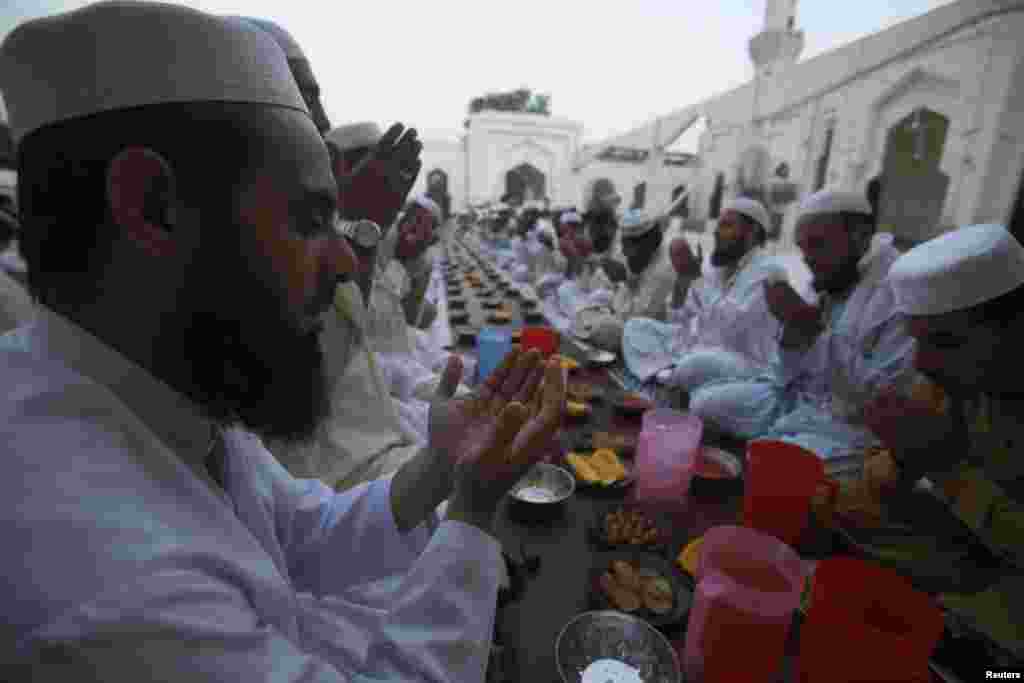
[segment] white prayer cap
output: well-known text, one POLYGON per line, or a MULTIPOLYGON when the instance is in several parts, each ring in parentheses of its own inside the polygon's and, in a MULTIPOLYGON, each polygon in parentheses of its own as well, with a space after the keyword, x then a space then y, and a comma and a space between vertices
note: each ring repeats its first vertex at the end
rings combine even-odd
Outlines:
POLYGON ((822 190, 806 197, 799 204, 797 212, 797 224, 812 215, 847 213, 863 214, 868 216, 873 215, 872 207, 865 196, 855 193, 832 190, 822 190))
POLYGON ((625 212, 620 222, 621 229, 623 238, 632 238, 641 236, 649 232, 656 227, 657 222, 649 218, 647 214, 641 210, 631 209, 625 212))
POLYGON ((335 145, 340 151, 344 152, 353 149, 375 146, 383 136, 383 132, 375 122, 360 122, 345 125, 334 128, 326 135, 326 139, 335 145))
POLYGON ((921 244, 899 257, 890 269, 888 277, 894 289, 899 310, 906 315, 917 316, 937 315, 970 308, 1006 294, 1024 284, 1024 248, 1003 225, 981 224, 954 230, 921 244))
POLYGON ((427 196, 422 194, 417 196, 413 199, 415 204, 431 212, 438 224, 443 222, 443 216, 441 208, 437 203, 427 196))
POLYGON ((578 213, 573 211, 563 214, 560 218, 560 223, 564 225, 572 223, 578 224, 582 223, 582 219, 578 213))
POLYGON ((240 20, 219 17, 177 5, 120 0, 93 4, 71 12, 29 21, 14 29, 0 45, 0 86, 4 90, 12 134, 16 142, 40 127, 103 112, 158 104, 215 101, 287 107, 309 114, 281 50, 267 34, 240 20))
POLYGON ((748 198, 735 198, 728 202, 722 207, 722 211, 731 210, 743 215, 760 225, 763 229, 768 230, 771 226, 771 220, 767 210, 762 203, 756 200, 748 198))
POLYGON ((245 17, 236 17, 251 23, 271 36, 285 54, 287 59, 307 59, 297 42, 288 32, 278 25, 274 23, 264 19, 245 17))

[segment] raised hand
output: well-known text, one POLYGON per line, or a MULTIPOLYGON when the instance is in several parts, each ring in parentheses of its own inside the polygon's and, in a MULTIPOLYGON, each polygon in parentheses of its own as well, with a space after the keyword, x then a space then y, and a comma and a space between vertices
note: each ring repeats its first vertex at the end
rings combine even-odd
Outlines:
POLYGON ((701 276, 703 259, 702 247, 698 243, 696 256, 693 252, 686 238, 679 237, 671 243, 669 252, 672 265, 680 278, 695 280, 701 276))
POLYGON ((422 165, 419 157, 423 147, 414 128, 406 129, 401 123, 396 123, 385 133, 372 152, 355 168, 350 176, 342 179, 340 190, 341 202, 341 215, 347 219, 370 219, 385 228, 393 223, 417 177, 422 165))
POLYGON ((525 353, 514 350, 492 374, 478 393, 471 397, 434 405, 431 410, 430 427, 431 449, 447 455, 453 462, 453 493, 449 508, 450 517, 488 528, 501 497, 542 457, 545 447, 560 426, 565 397, 564 373, 556 361, 542 362, 540 353, 535 350, 525 353))
POLYGON ((766 300, 769 310, 780 322, 810 330, 820 325, 820 309, 806 302, 793 288, 787 281, 764 282, 766 300))
POLYGON ((395 249, 395 258, 402 262, 412 260, 423 254, 429 247, 434 238, 433 219, 422 216, 420 211, 414 209, 411 219, 404 220, 398 227, 398 239, 395 249))

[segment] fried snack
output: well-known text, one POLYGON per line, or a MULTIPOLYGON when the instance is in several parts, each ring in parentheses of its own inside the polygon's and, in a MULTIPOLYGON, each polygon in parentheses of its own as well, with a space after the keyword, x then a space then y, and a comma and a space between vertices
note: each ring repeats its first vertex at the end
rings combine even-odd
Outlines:
POLYGON ((599 480, 598 474, 594 469, 587 458, 577 453, 569 453, 566 457, 567 461, 574 470, 578 478, 589 483, 593 483, 599 480))
POLYGON ((939 416, 945 415, 948 413, 950 401, 948 396, 944 390, 937 384, 926 378, 921 378, 912 388, 910 392, 910 398, 916 402, 928 407, 930 411, 939 416))
POLYGON ((569 400, 566 403, 567 414, 571 417, 577 418, 584 417, 588 414, 589 410, 587 404, 569 400))
POLYGON ((575 370, 579 368, 579 363, 573 359, 569 357, 563 355, 559 355, 558 358, 561 364, 563 369, 570 371, 575 370))
POLYGON ((627 475, 626 470, 614 451, 609 449, 596 449, 590 459, 600 475, 601 479, 610 483, 623 479, 627 475))
POLYGON ((618 583, 610 573, 604 573, 600 579, 600 584, 604 594, 615 608, 627 613, 636 611, 643 605, 639 597, 618 583))
POLYGON ((635 510, 623 510, 607 513, 605 520, 606 537, 609 544, 616 545, 624 544, 635 545, 641 545, 657 543, 659 539, 659 535, 657 527, 641 513, 635 510))
POLYGON ((866 454, 863 471, 863 479, 869 495, 876 501, 881 501, 882 497, 898 482, 899 474, 895 460, 888 450, 877 449, 866 454))
POLYGON ((492 318, 494 322, 503 323, 508 323, 511 319, 511 314, 507 310, 503 310, 499 309, 492 314, 492 318))
POLYGON ((643 583, 643 589, 642 594, 644 607, 657 614, 664 614, 670 611, 673 606, 673 593, 671 585, 663 576, 654 576, 646 579, 643 583))
POLYGON ((635 594, 639 594, 644 588, 640 575, 632 565, 622 560, 616 560, 612 562, 611 568, 615 579, 618 584, 635 594))

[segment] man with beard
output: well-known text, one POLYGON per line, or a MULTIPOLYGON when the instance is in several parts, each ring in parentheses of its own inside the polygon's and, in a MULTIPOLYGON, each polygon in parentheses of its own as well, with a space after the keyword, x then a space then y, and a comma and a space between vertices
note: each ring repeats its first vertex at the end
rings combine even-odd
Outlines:
POLYGON ((684 237, 670 244, 670 255, 677 277, 673 299, 681 302, 670 309, 668 325, 645 318, 634 318, 627 322, 624 334, 624 357, 631 372, 643 382, 656 375, 663 384, 680 388, 689 393, 708 383, 724 379, 744 379, 771 372, 776 362, 779 324, 768 308, 763 283, 776 280, 786 281, 786 270, 763 250, 769 213, 759 201, 739 197, 726 204, 720 216, 714 237, 715 247, 710 260, 714 270, 702 278, 702 252, 694 255, 684 237))
POLYGON ((864 448, 878 443, 859 414, 875 385, 905 372, 911 362, 914 341, 907 335, 887 273, 899 255, 889 234, 876 234, 870 205, 862 195, 828 190, 808 196, 799 205, 795 239, 813 276, 812 285, 820 298, 818 306, 809 305, 786 281, 763 281, 768 308, 781 324, 778 366, 773 376, 744 381, 722 381, 702 387, 691 395, 690 410, 729 434, 749 439, 761 437, 788 441, 809 449, 828 461, 827 466, 831 472, 857 471, 864 448))
MULTIPOLYGON (((1024 438, 1024 389, 1018 360, 1024 337, 1024 247, 1001 225, 976 225, 955 230, 912 249, 897 260, 889 274, 900 313, 906 316, 910 335, 916 340, 914 367, 939 385, 947 400, 929 403, 885 391, 866 409, 866 421, 888 449, 896 464, 895 494, 926 476, 942 492, 954 513, 991 549, 1018 569, 998 578, 989 589, 969 595, 943 595, 943 603, 1017 657, 1024 661, 1024 459, 1020 456, 1024 438)), ((961 581, 949 591, 960 594, 961 581)))
POLYGON ((603 223, 596 228, 591 222, 572 214, 579 222, 570 225, 576 230, 565 232, 561 242, 561 250, 567 261, 567 281, 558 286, 558 304, 562 314, 572 322, 581 310, 603 306, 610 306, 617 286, 605 271, 605 262, 610 259, 610 253, 614 239, 616 226, 603 223))
POLYGON ((626 213, 621 226, 621 245, 627 269, 627 280, 618 284, 611 306, 601 304, 580 310, 575 317, 575 333, 601 348, 617 352, 621 349, 624 325, 631 318, 640 316, 664 321, 675 278, 664 241, 662 222, 648 218, 642 211, 631 211, 626 213))
POLYGON ((554 432, 565 396, 561 370, 549 363, 542 382, 537 354, 513 354, 476 398, 435 404, 432 418, 444 440, 392 477, 338 495, 316 481, 293 480, 262 445, 260 439, 308 439, 329 407, 317 329, 339 280, 355 271, 355 256, 335 231, 335 188, 326 149, 278 47, 252 25, 172 5, 112 1, 20 25, 0 45, 0 77, 18 150, 19 194, 29 286, 40 305, 37 320, 24 328, 25 349, 0 352, 0 371, 12 388, 0 401, 0 452, 6 465, 0 531, 14 557, 2 588, 9 646, 1 664, 3 680, 152 680, 198 681, 401 680, 482 681, 494 619, 500 546, 490 535, 496 506, 554 432), (381 575, 404 576, 387 603, 369 601, 359 587, 381 575), (431 538, 421 520, 449 497, 447 518, 431 538))

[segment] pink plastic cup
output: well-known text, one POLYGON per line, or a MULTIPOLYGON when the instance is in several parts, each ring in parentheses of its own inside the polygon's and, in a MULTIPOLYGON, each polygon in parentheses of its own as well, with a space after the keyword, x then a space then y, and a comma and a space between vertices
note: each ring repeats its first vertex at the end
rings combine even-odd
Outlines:
POLYGON ((684 659, 688 679, 716 683, 765 683, 774 681, 780 668, 794 611, 798 607, 803 580, 803 565, 794 551, 774 537, 745 527, 721 526, 710 530, 704 537, 697 568, 697 585, 687 629, 684 659))

